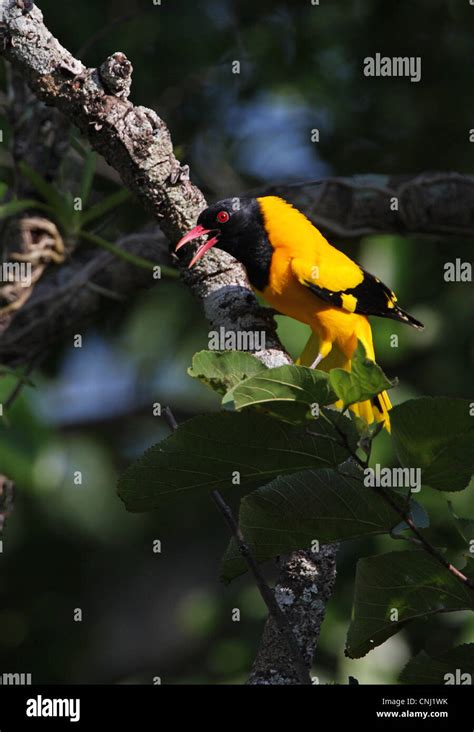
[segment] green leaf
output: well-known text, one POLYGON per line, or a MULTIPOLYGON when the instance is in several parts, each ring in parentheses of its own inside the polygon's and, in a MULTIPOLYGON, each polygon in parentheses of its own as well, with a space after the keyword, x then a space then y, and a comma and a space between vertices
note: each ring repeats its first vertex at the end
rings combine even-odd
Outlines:
POLYGON ((430 656, 423 651, 409 661, 401 673, 399 681, 406 684, 445 685, 470 685, 474 676, 474 644, 465 644, 449 650, 435 656, 430 656))
POLYGON ((22 174, 32 185, 48 204, 52 206, 55 211, 63 211, 65 203, 64 197, 53 185, 49 183, 29 165, 22 160, 19 164, 19 168, 22 174))
POLYGON ((451 517, 461 536, 469 547, 471 546, 471 542, 474 542, 474 519, 471 518, 461 517, 455 512, 451 502, 448 500, 448 505, 450 512, 451 517))
POLYGON ((431 544, 439 549, 443 549, 446 558, 454 563, 468 555, 471 548, 470 542, 474 540, 474 520, 466 518, 461 518, 457 516, 452 509, 450 502, 447 501, 449 510, 447 514, 443 510, 443 515, 434 516, 429 528, 422 528, 421 532, 424 538, 431 544))
MULTIPOLYGON (((316 540, 322 544, 388 532, 399 522, 399 515, 379 496, 361 482, 364 473, 353 463, 347 462, 337 471, 330 469, 310 470, 287 476, 280 477, 244 497, 240 503, 239 524, 255 558, 259 562, 300 549, 312 548, 312 543, 316 540)), ((245 572, 247 567, 234 540, 231 540, 223 559, 220 576, 226 582, 245 572)), ((402 497, 393 492, 392 497, 400 507, 405 503, 402 497)), ((414 508, 417 504, 412 503, 412 516, 414 519, 414 508)))
POLYGON ((38 209, 51 212, 52 210, 50 207, 34 199, 20 199, 9 201, 8 203, 0 205, 0 220, 5 219, 18 214, 27 209, 38 209))
POLYGON ((97 235, 84 231, 79 231, 79 236, 85 240, 112 253, 117 257, 137 266, 154 272, 155 266, 160 266, 161 274, 173 278, 179 278, 177 270, 167 266, 158 264, 149 260, 134 254, 108 241, 97 235))
POLYGON ((238 384, 228 392, 223 400, 223 404, 233 401, 237 410, 255 406, 262 407, 275 414, 291 421, 303 421, 307 418, 315 419, 311 411, 315 406, 319 411, 322 407, 336 402, 336 396, 329 386, 328 375, 324 372, 302 366, 290 365, 285 365, 278 367, 261 371, 238 384))
MULTIPOLYGON (((56 222, 60 225, 65 232, 69 232, 75 213, 67 195, 59 192, 56 187, 49 183, 38 173, 22 160, 19 164, 19 168, 22 174, 31 184, 47 203, 51 209, 56 222)), ((37 204, 36 208, 40 208, 37 204)))
POLYGON ((193 355, 192 366, 187 370, 190 376, 198 379, 218 393, 223 395, 230 389, 248 377, 268 369, 260 360, 250 353, 239 351, 209 351, 203 350, 193 355))
POLYGON ((470 404, 469 400, 440 397, 424 397, 411 400, 393 408, 391 412, 392 437, 396 454, 403 467, 421 468, 423 484, 445 491, 460 491, 468 485, 474 470, 474 418, 470 414, 470 404))
POLYGON ((124 202, 131 196, 127 189, 122 188, 98 202, 87 210, 83 212, 81 221, 83 228, 95 220, 102 217, 107 213, 124 202))
POLYGON ((184 423, 169 437, 145 452, 143 456, 126 470, 119 482, 118 490, 129 511, 147 511, 158 507, 164 499, 184 497, 188 490, 209 490, 228 486, 235 491, 232 481, 237 470, 240 475, 240 486, 249 489, 263 484, 280 475, 294 473, 308 468, 333 467, 347 458, 347 451, 337 445, 333 427, 320 419, 308 428, 297 427, 283 423, 260 413, 250 412, 228 412, 196 417, 184 423))
MULTIPOLYGON (((464 585, 432 556, 424 551, 401 551, 360 559, 357 564, 353 619, 348 632, 346 654, 352 658, 359 658, 381 644, 412 620, 441 612, 474 609, 474 591, 464 585), (398 612, 398 620, 395 616, 394 610, 398 612)), ((468 560, 468 567, 462 571, 470 577, 474 575, 472 560, 468 560)))
POLYGON ((396 382, 391 382, 385 375, 380 367, 373 361, 367 358, 364 347, 359 340, 353 358, 350 372, 340 368, 332 369, 329 373, 329 379, 332 389, 342 401, 345 408, 354 403, 371 399, 381 392, 394 386, 396 382))

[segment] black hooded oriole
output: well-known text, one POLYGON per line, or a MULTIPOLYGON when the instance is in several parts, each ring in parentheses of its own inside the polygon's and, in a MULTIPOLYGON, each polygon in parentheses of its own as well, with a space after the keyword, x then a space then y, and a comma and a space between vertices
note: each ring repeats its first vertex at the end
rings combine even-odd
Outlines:
MULTIPOLYGON (((245 267, 251 286, 277 311, 309 325, 313 333, 297 363, 327 370, 338 367, 350 370, 352 356, 359 340, 364 345, 368 359, 375 360, 370 323, 367 316, 374 315, 393 319, 421 329, 423 325, 399 307, 394 293, 382 282, 329 243, 321 233, 303 213, 281 198, 274 196, 255 198, 239 198, 222 200, 212 205, 200 214, 197 225, 177 243, 176 250, 196 238, 211 234, 207 241, 199 246, 189 266, 193 266, 213 245, 237 259, 245 267)), ((388 411, 392 404, 384 391, 373 399, 351 406, 352 410, 369 424, 376 420, 390 430, 388 411)))

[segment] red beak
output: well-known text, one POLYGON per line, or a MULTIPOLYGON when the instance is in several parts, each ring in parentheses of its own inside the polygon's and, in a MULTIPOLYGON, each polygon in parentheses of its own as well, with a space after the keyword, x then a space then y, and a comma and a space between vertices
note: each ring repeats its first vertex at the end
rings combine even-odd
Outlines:
MULTIPOLYGON (((214 230, 205 229, 202 225, 197 225, 183 237, 180 240, 175 247, 175 251, 178 251, 181 247, 195 239, 210 233, 214 230)), ((188 266, 190 268, 218 241, 218 236, 216 235, 199 246, 193 258, 188 266)))

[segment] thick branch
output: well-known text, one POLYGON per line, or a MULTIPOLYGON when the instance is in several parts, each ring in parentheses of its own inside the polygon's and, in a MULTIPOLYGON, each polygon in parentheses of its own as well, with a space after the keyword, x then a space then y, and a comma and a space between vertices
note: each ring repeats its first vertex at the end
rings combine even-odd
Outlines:
MULTIPOLYGON (((149 271, 133 265, 109 252, 92 248, 78 252, 62 266, 52 265, 36 285, 31 296, 16 314, 13 320, 0 337, 0 362, 8 366, 28 362, 35 353, 45 349, 67 333, 73 333, 102 309, 107 299, 126 300, 131 297, 140 289, 150 287, 156 284, 149 271)), ((156 229, 123 237, 115 243, 118 247, 161 265, 170 264, 167 244, 161 232, 156 229)), ((0 330, 3 325, 0 317, 0 330)))
MULTIPOLYGON (((21 71, 36 94, 47 103, 61 110, 89 139, 92 145, 118 171, 126 185, 135 192, 147 209, 159 219, 163 232, 173 241, 190 229, 206 202, 200 191, 189 183, 186 171, 174 157, 169 133, 163 121, 151 110, 134 106, 126 99, 130 85, 127 78, 131 73, 131 66, 122 54, 116 54, 103 65, 103 79, 97 70, 88 70, 58 43, 43 24, 41 12, 35 7, 25 13, 14 0, 0 0, 0 42, 6 57, 21 71)), ((271 317, 263 314, 249 288, 243 269, 224 253, 212 252, 191 272, 184 270, 184 278, 196 296, 202 301, 207 318, 214 327, 223 326, 229 330, 261 330, 266 332, 268 349, 262 355, 267 364, 276 365, 289 360, 278 342, 271 317)), ((286 644, 280 635, 269 640, 280 649, 280 654, 286 655, 286 644)), ((54 306, 57 312, 66 314, 60 299, 55 298, 54 306)), ((294 631, 306 643, 312 642, 294 625, 294 631)), ((75 277, 89 277, 82 267, 75 277)), ((300 560, 296 554, 292 564, 297 565, 300 560)), ((29 333, 24 332, 22 337, 32 336, 31 325, 29 333)), ((18 346, 18 329, 14 341, 18 346)), ((309 666, 313 657, 306 657, 309 666)))
MULTIPOLYGON (((8 60, 19 69, 39 98, 58 109, 81 130, 93 146, 119 173, 123 181, 158 220, 164 233, 172 243, 193 226, 199 213, 207 205, 202 193, 190 183, 187 168, 181 166, 174 156, 169 132, 165 124, 154 111, 131 103, 128 99, 132 69, 130 63, 122 53, 113 54, 99 69, 88 69, 61 46, 44 25, 41 11, 36 6, 28 11, 17 6, 16 0, 0 0, 0 49, 8 60)), ((222 326, 228 330, 257 330, 266 332, 267 350, 261 355, 268 365, 275 365, 288 361, 276 337, 273 319, 263 312, 249 288, 243 268, 222 252, 212 252, 189 272, 181 262, 183 277, 203 306, 205 313, 213 328, 222 326)))
POLYGON ((378 233, 416 234, 438 236, 461 236, 472 237, 474 233, 474 177, 451 172, 438 173, 425 173, 414 176, 397 176, 367 175, 350 178, 333 178, 291 185, 284 184, 271 186, 264 192, 286 198, 303 210, 323 232, 344 238, 357 237, 378 233))

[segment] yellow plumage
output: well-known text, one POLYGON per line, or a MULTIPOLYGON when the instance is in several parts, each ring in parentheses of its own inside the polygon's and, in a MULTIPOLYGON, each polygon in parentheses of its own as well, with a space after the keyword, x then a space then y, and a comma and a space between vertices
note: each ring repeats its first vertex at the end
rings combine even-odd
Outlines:
MULTIPOLYGON (((355 288, 364 281, 364 271, 342 252, 331 246, 315 226, 300 212, 278 197, 269 196, 257 199, 263 216, 265 228, 274 251, 271 264, 269 282, 261 294, 268 303, 280 312, 308 324, 314 331, 297 363, 310 366, 319 359, 318 368, 327 371, 335 367, 351 370, 351 359, 359 339, 365 347, 367 358, 375 360, 371 328, 367 316, 356 313, 357 299, 353 294, 344 294, 345 290, 355 288), (310 285, 341 294, 342 307, 336 307, 315 296, 310 285)), ((375 421, 383 421, 385 428, 390 429, 388 410, 392 407, 385 391, 377 399, 378 405, 367 401, 351 406, 352 411, 370 424, 375 421)))

